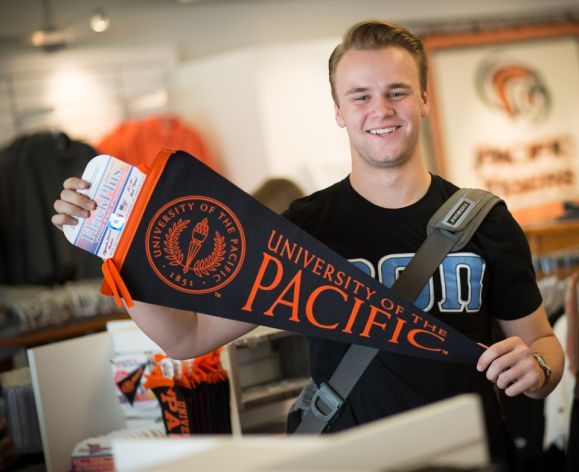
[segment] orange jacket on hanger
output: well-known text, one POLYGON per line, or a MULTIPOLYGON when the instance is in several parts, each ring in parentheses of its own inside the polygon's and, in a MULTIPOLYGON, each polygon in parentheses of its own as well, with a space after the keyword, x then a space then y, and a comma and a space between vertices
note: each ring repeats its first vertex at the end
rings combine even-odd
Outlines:
POLYGON ((208 149, 199 133, 185 124, 177 116, 153 116, 142 119, 128 121, 119 125, 99 142, 96 147, 101 153, 111 155, 135 166, 142 164, 150 167, 161 148, 178 149, 183 150, 195 156, 215 170, 219 170, 209 153, 208 149))

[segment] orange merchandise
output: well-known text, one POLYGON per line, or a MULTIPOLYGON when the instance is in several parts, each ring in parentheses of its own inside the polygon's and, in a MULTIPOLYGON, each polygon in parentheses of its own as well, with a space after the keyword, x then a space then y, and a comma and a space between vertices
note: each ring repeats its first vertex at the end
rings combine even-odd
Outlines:
POLYGON ((205 142, 197 131, 186 125, 176 116, 153 116, 136 120, 130 120, 119 125, 99 142, 96 147, 100 153, 114 156, 130 164, 137 166, 142 165, 151 166, 160 149, 166 148, 183 150, 193 155, 213 169, 218 170, 215 160, 211 156, 205 142))

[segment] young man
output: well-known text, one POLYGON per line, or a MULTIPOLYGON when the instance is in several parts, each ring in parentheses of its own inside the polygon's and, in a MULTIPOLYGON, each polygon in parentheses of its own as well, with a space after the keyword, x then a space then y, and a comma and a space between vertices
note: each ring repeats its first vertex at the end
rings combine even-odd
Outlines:
MULTIPOLYGON (((333 249, 388 285, 393 283, 396 272, 415 252, 425 238, 427 220, 458 187, 427 171, 419 147, 420 126, 429 111, 426 58, 421 42, 403 27, 377 22, 365 22, 352 27, 331 55, 329 69, 337 124, 348 131, 353 169, 348 177, 328 188, 293 203, 284 215, 333 249)), ((491 439, 500 438, 501 425, 492 384, 511 396, 522 394, 539 399, 550 393, 559 381, 563 366, 563 352, 549 325, 535 281, 529 248, 523 233, 503 204, 493 209, 471 241, 461 253, 449 255, 416 301, 419 306, 488 348, 480 358, 476 367, 421 359, 384 352, 378 354, 327 431, 336 431, 465 392, 479 392, 485 406, 491 439), (490 327, 494 319, 505 334, 505 339, 492 344, 490 327)), ((249 324, 136 302, 130 313, 137 324, 171 356, 184 359, 204 353, 254 328, 249 324)), ((95 204, 75 191, 88 185, 79 179, 72 178, 65 181, 61 199, 55 202, 54 225, 75 224, 75 217, 86 216, 95 204)), ((349 346, 340 343, 311 338, 310 349, 312 376, 318 385, 331 376, 349 346)), ((500 455, 501 440, 492 443, 492 451, 500 455)))

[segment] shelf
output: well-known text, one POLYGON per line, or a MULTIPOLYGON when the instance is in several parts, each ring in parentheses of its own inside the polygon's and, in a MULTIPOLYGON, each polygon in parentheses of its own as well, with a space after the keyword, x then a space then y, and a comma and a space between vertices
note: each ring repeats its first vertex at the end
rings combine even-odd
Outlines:
POLYGON ((579 220, 570 220, 568 221, 559 221, 548 223, 529 225, 523 227, 524 232, 528 240, 532 252, 534 256, 547 254, 572 248, 576 248, 579 240, 579 220))
POLYGON ((66 323, 23 332, 19 332, 6 337, 0 337, 0 349, 30 347, 66 339, 93 332, 105 330, 108 321, 127 319, 130 317, 125 313, 102 315, 85 318, 80 318, 68 321, 66 323))
POLYGON ((271 425, 275 424, 284 426, 278 429, 277 433, 285 432, 286 426, 287 412, 295 400, 292 398, 272 403, 245 410, 239 412, 240 422, 243 428, 243 434, 249 433, 252 434, 264 434, 264 431, 271 431, 271 425))
POLYGON ((258 327, 234 341, 231 343, 236 347, 253 347, 260 343, 268 340, 272 340, 295 335, 297 334, 274 328, 262 326, 258 326, 258 327))
POLYGON ((309 377, 301 377, 297 378, 287 378, 282 380, 248 388, 241 391, 241 403, 243 408, 247 409, 297 397, 303 388, 309 381, 309 377))
POLYGON ((308 350, 306 336, 278 329, 261 326, 228 345, 222 357, 230 374, 231 409, 232 413, 232 427, 234 434, 243 434, 247 432, 254 434, 260 434, 285 432, 285 425, 288 410, 309 380, 309 371, 308 350))

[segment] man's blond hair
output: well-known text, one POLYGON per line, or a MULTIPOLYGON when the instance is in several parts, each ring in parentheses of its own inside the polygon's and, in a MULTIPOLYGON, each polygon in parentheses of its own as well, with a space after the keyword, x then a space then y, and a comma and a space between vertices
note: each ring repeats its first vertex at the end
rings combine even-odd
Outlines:
POLYGON ((421 93, 426 90, 428 69, 426 56, 422 42, 407 29, 397 24, 378 21, 365 21, 353 25, 344 35, 341 43, 336 46, 329 59, 329 77, 332 96, 337 105, 338 101, 335 88, 335 71, 340 60, 348 50, 371 50, 394 46, 406 49, 413 57, 418 67, 420 81, 421 93))

